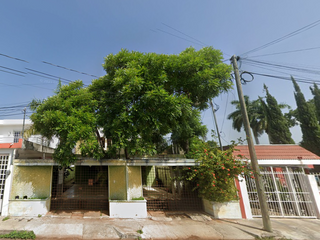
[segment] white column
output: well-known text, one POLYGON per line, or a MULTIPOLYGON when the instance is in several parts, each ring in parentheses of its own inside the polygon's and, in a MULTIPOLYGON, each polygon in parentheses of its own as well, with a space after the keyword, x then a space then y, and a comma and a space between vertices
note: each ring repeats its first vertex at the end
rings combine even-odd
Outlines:
POLYGON ((310 191, 310 196, 313 202, 313 204, 317 218, 320 218, 320 197, 317 183, 314 175, 307 175, 307 178, 310 184, 309 183, 310 191))
POLYGON ((247 188, 245 178, 238 176, 238 177, 240 188, 241 193, 243 202, 244 204, 245 214, 247 219, 251 219, 253 218, 252 215, 250 204, 247 188))

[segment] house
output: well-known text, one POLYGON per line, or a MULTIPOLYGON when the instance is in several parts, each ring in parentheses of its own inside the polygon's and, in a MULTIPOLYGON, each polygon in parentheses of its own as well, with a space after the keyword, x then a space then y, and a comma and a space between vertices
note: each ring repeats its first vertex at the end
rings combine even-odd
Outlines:
MULTIPOLYGON (((269 208, 269 213, 271 217, 302 217, 307 218, 320 217, 320 198, 317 183, 314 175, 308 175, 309 172, 320 167, 320 157, 298 145, 256 145, 255 150, 266 195, 269 208)), ((254 178, 248 177, 241 179, 242 182, 238 183, 241 196, 240 206, 242 213, 246 218, 257 217, 261 217, 260 205, 258 199, 257 190, 254 178)), ((235 147, 234 156, 239 159, 247 159, 250 163, 250 153, 247 145, 240 145, 235 147)))
MULTIPOLYGON (((112 217, 127 217, 140 218, 147 217, 147 209, 166 210, 173 210, 202 209, 202 203, 196 192, 192 191, 193 186, 188 186, 177 180, 173 180, 181 167, 197 165, 193 159, 177 158, 177 155, 168 155, 155 158, 117 159, 103 159, 99 160, 78 156, 78 161, 73 165, 63 169, 51 158, 58 140, 48 141, 37 134, 22 140, 21 135, 23 120, 3 120, 0 129, 1 136, 6 136, 6 139, 2 139, 1 151, 3 162, 3 197, 1 215, 21 216, 25 215, 34 216, 46 214, 49 210, 97 210, 108 214, 112 217)), ((25 129, 31 126, 31 122, 26 120, 25 129)))

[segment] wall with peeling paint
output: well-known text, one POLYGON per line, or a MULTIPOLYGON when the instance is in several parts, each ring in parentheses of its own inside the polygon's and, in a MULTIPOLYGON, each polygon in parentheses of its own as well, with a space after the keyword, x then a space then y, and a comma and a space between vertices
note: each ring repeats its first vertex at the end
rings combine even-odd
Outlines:
POLYGON ((109 199, 112 200, 126 200, 127 195, 126 188, 126 170, 125 172, 126 167, 124 166, 111 166, 107 169, 109 169, 109 199))
POLYGON ((48 197, 52 194, 50 193, 51 189, 50 184, 51 186, 52 172, 52 166, 46 167, 48 166, 14 166, 13 173, 13 179, 11 192, 10 199, 15 199, 15 196, 19 196, 19 198, 24 198, 22 197, 27 196, 28 200, 30 198, 41 198, 48 197))
POLYGON ((134 198, 138 198, 143 196, 142 189, 142 182, 141 171, 141 167, 139 166, 131 166, 129 167, 128 168, 128 179, 129 177, 128 186, 129 197, 130 199, 134 198))

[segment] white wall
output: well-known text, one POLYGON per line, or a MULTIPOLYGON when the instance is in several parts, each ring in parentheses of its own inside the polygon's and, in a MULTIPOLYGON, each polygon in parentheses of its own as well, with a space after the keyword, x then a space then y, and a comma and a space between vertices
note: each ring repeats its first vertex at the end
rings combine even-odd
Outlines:
MULTIPOLYGON (((14 139, 14 133, 15 131, 19 131, 22 132, 23 120, 21 119, 15 119, 13 120, 0 120, 0 143, 12 143, 14 139)), ((32 124, 31 120, 25 120, 25 129, 28 129, 31 125, 32 124)))
MULTIPOLYGON (((23 119, 9 119, 5 120, 0 120, 0 143, 13 143, 14 141, 14 131, 18 131, 22 132, 23 123, 23 119)), ((44 145, 55 149, 58 143, 58 138, 53 138, 53 139, 49 141, 49 145, 47 145, 48 141, 42 139, 41 135, 33 135, 27 139, 30 141, 38 144, 42 144, 44 145)), ((32 121, 26 118, 25 123, 25 130, 29 128, 32 124, 32 121)))

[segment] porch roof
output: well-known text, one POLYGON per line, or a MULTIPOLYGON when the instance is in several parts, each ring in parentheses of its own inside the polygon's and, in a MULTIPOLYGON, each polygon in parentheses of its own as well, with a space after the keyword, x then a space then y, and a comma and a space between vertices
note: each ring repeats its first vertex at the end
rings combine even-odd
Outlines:
MULTIPOLYGON (((90 159, 83 159, 78 161, 73 165, 80 166, 126 166, 124 165, 131 166, 195 166, 199 164, 193 159, 169 158, 142 158, 140 159, 104 159, 100 160, 90 159)), ((14 159, 14 165, 21 166, 59 166, 54 160, 50 159, 14 159)))

